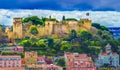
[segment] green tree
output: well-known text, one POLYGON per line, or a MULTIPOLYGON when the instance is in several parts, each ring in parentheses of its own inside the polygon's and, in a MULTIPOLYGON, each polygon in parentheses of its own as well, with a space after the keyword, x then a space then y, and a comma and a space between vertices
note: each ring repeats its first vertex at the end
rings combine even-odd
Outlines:
POLYGON ((57 65, 63 67, 65 66, 65 59, 63 58, 61 58, 57 60, 57 65))
POLYGON ((117 39, 119 43, 119 47, 120 45, 120 37, 117 39))
POLYGON ((42 49, 46 50, 47 47, 45 43, 43 42, 37 42, 37 46, 41 48, 42 49))
POLYGON ((31 22, 35 25, 44 25, 44 24, 43 20, 39 18, 36 16, 29 16, 31 17, 27 17, 22 20, 22 23, 31 22))
POLYGON ((39 33, 37 27, 35 25, 31 25, 29 31, 31 34, 35 35, 39 33))
POLYGON ((60 49, 62 51, 70 51, 71 49, 71 45, 68 43, 63 43, 60 49))
POLYGON ((59 52, 60 50, 61 45, 62 47, 61 41, 56 41, 54 44, 54 49, 59 52))
POLYGON ((118 52, 119 48, 118 47, 118 42, 116 40, 112 39, 113 40, 107 40, 105 43, 105 44, 110 43, 110 44, 112 47, 111 48, 113 52, 118 52))
POLYGON ((92 23, 92 26, 97 28, 97 29, 109 31, 106 27, 101 25, 97 23, 92 23))
POLYGON ((65 21, 65 16, 64 17, 63 15, 62 20, 65 21))
POLYGON ((71 20, 77 21, 77 19, 73 18, 68 18, 64 20, 68 21, 72 21, 71 20))
POLYGON ((75 30, 73 29, 72 29, 69 35, 69 37, 71 40, 77 37, 77 34, 75 30))
POLYGON ((49 38, 44 42, 47 43, 50 48, 53 48, 54 44, 54 39, 53 38, 49 38))
POLYGON ((92 34, 86 31, 81 31, 80 37, 84 40, 90 40, 92 38, 92 34))
POLYGON ((31 47, 32 44, 30 40, 23 40, 19 43, 25 47, 31 47))

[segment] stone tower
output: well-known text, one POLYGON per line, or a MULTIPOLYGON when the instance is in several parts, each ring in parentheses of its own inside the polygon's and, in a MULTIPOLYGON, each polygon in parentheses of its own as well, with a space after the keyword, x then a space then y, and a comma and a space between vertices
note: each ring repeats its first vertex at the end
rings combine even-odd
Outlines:
POLYGON ((84 25, 83 23, 83 25, 86 29, 90 30, 91 28, 91 20, 87 19, 80 19, 83 20, 84 25))
POLYGON ((50 21, 46 21, 45 24, 45 29, 44 27, 45 33, 43 34, 50 36, 54 33, 54 24, 56 24, 56 21, 54 21, 48 20, 50 21))
POLYGON ((13 31, 14 39, 18 38, 22 38, 22 33, 23 35, 22 28, 22 21, 21 23, 22 19, 23 18, 14 18, 13 21, 13 31))

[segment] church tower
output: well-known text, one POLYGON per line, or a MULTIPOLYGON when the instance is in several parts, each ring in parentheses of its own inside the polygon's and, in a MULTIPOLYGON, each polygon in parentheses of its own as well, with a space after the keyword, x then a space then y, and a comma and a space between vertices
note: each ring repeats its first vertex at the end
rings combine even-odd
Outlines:
POLYGON ((23 18, 14 18, 13 21, 13 31, 14 39, 18 38, 22 38, 22 21, 21 23, 22 19, 23 18))

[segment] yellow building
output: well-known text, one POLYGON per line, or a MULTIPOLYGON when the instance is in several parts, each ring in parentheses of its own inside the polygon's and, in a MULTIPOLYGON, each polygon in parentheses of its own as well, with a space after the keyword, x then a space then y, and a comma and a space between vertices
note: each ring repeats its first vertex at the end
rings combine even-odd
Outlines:
MULTIPOLYGON (((85 30, 89 31, 91 28, 91 20, 85 19, 79 19, 84 21, 81 23, 77 22, 79 21, 71 20, 67 21, 63 22, 63 21, 58 22, 51 20, 49 20, 45 21, 45 26, 37 26, 39 33, 37 36, 40 37, 40 36, 47 37, 52 37, 56 38, 61 37, 67 37, 70 31, 73 29, 77 31, 80 30, 85 30)), ((13 21, 13 33, 11 33, 9 35, 9 31, 8 33, 8 37, 14 38, 23 38, 27 36, 31 36, 30 32, 29 34, 29 29, 32 24, 32 22, 30 22, 23 24, 21 23, 22 19, 23 18, 14 18, 13 21), (9 36, 11 34, 12 35, 13 34, 13 36, 11 36, 13 37, 9 36)))
POLYGON ((35 51, 31 52, 25 52, 25 63, 26 65, 37 64, 37 52, 33 52, 35 51))

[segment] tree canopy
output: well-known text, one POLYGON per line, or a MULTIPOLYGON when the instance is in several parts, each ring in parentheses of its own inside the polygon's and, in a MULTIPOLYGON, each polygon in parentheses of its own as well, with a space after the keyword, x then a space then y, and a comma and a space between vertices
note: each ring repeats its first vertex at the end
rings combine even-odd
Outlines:
POLYGON ((27 17, 22 20, 22 23, 31 22, 35 25, 44 25, 44 24, 43 20, 39 18, 36 16, 29 16, 31 17, 27 17))
POLYGON ((92 26, 97 28, 97 29, 109 31, 106 27, 101 25, 97 23, 92 23, 92 26))
POLYGON ((30 30, 29 30, 31 34, 35 35, 39 33, 37 27, 35 25, 31 25, 30 28, 30 30))
POLYGON ((71 20, 77 21, 77 19, 73 18, 68 18, 64 20, 68 21, 72 21, 71 20))
POLYGON ((77 34, 75 30, 74 29, 72 30, 71 31, 69 34, 70 39, 73 39, 77 37, 77 34))

